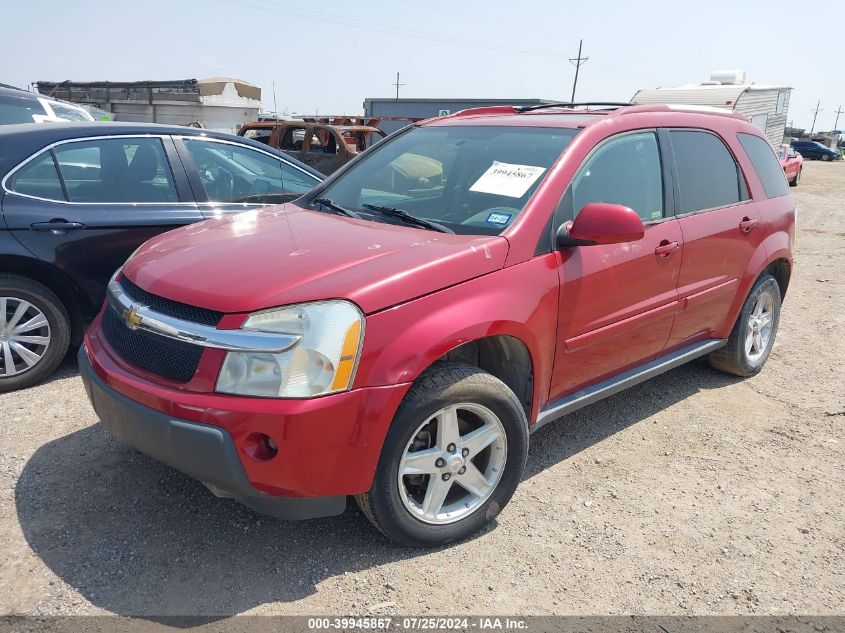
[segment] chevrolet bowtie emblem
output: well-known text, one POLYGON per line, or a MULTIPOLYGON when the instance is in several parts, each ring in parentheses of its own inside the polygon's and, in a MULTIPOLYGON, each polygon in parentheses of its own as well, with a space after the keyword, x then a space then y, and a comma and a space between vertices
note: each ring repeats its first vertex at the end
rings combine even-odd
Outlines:
POLYGON ((122 314, 123 319, 128 327, 131 329, 135 329, 143 322, 143 318, 137 311, 135 306, 125 309, 122 314))

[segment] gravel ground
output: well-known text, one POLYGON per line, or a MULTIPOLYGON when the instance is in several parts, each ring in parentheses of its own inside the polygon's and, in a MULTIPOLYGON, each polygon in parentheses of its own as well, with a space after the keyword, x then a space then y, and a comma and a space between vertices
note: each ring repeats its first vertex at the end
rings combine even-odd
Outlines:
POLYGON ((524 481, 496 524, 470 541, 437 550, 411 550, 394 546, 372 530, 353 505, 339 518, 288 524, 258 515, 230 501, 216 499, 199 484, 120 445, 98 423, 71 360, 46 384, 0 398, 0 613, 168 615, 387 613, 436 614, 512 613, 517 614, 845 614, 845 381, 841 361, 845 331, 845 163, 808 163, 795 195, 800 209, 795 272, 784 307, 777 344, 763 373, 746 381, 713 371, 703 361, 689 364, 571 416, 534 434, 524 481))

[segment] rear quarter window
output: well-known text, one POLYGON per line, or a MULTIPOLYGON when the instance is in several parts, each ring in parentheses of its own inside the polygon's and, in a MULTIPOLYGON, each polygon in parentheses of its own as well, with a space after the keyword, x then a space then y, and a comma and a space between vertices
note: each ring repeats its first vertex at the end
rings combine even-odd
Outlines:
POLYGON ((787 194, 789 190, 787 182, 782 168, 774 153, 773 149, 768 142, 757 136, 750 134, 738 133, 738 138, 749 157, 762 183, 767 197, 772 198, 779 197, 787 194))
POLYGON ((51 151, 44 151, 32 159, 14 173, 8 184, 9 190, 15 193, 49 200, 64 201, 65 196, 51 151))

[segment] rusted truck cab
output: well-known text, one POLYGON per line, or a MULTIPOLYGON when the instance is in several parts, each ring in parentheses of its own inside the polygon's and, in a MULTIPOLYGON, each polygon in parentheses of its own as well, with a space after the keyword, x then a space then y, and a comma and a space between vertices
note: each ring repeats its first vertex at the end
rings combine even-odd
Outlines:
POLYGON ((360 125, 333 126, 303 121, 267 121, 243 124, 237 135, 254 139, 285 152, 326 175, 331 174, 362 151, 386 136, 379 128, 360 125))

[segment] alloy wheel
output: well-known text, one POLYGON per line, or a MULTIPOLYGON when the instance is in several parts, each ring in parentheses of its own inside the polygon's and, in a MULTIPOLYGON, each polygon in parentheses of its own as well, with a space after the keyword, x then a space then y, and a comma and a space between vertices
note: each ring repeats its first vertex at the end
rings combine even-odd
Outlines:
POLYGON ((763 356, 768 348, 772 334, 774 315, 774 301, 770 292, 763 291, 759 296, 752 311, 748 318, 746 330, 745 345, 746 356, 751 363, 757 363, 763 356))
POLYGON ((0 378, 9 377, 23 373, 33 368, 42 360, 50 345, 51 335, 49 323, 44 313, 32 303, 16 297, 8 297, 0 296, 0 378))
POLYGON ((432 524, 447 524, 456 522, 468 516, 480 508, 494 492, 502 476, 507 458, 507 440, 503 423, 489 408, 473 403, 459 403, 441 409, 424 421, 415 431, 405 449, 398 470, 399 493, 404 507, 418 520, 432 524))

